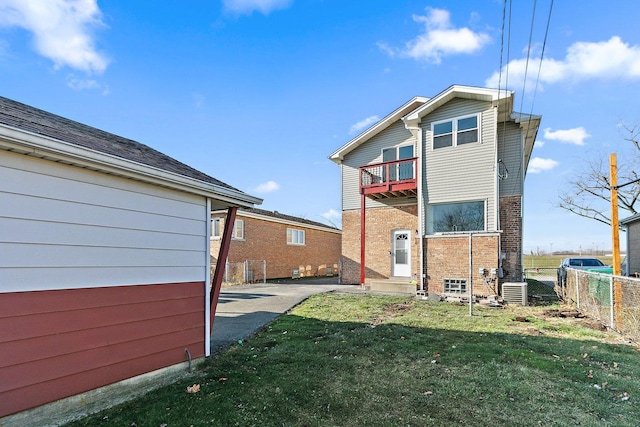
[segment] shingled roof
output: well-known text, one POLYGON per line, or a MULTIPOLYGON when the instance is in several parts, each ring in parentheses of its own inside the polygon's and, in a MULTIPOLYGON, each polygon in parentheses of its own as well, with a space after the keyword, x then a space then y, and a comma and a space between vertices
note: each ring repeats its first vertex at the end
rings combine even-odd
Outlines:
POLYGON ((302 218, 289 215, 283 214, 277 211, 271 211, 255 208, 245 208, 241 211, 245 212, 257 214, 283 220, 291 221, 314 226, 339 230, 338 228, 322 223, 302 218))
POLYGON ((52 138, 64 142, 118 157, 208 183, 236 191, 241 191, 191 167, 148 146, 130 139, 124 138, 65 118, 0 96, 0 124, 52 138))

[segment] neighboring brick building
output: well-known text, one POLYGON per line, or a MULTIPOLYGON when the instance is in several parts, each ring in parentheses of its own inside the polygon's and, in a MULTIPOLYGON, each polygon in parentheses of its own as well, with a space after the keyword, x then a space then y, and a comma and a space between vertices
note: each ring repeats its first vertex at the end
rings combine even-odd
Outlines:
POLYGON ((329 158, 340 165, 342 181, 343 238, 342 242, 342 282, 372 285, 385 279, 399 290, 413 289, 441 293, 467 293, 472 283, 474 295, 498 294, 500 281, 522 281, 522 201, 525 176, 541 117, 513 112, 513 93, 491 89, 453 85, 433 98, 415 97, 331 154, 329 158))
MULTIPOLYGON (((234 277, 235 281, 260 281, 264 279, 262 260, 266 265, 266 279, 315 276, 338 275, 338 266, 341 254, 341 231, 334 227, 310 220, 261 209, 245 209, 237 212, 233 235, 227 260, 230 265, 229 273, 234 277), (248 261, 245 271, 236 265, 248 261)), ((217 254, 221 241, 220 237, 225 224, 225 212, 212 212, 211 254, 217 254)), ((217 260, 212 260, 212 265, 217 264, 217 260)))

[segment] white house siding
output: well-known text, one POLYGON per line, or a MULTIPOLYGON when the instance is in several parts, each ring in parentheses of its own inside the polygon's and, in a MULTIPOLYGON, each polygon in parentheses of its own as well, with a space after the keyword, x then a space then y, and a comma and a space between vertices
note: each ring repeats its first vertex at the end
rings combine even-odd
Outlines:
POLYGON ((91 171, 5 151, 0 153, 0 254, 0 292, 11 292, 160 283, 204 281, 206 266, 206 204, 204 198, 91 171))
MULTIPOLYGON (((402 120, 398 121, 379 133, 362 145, 357 149, 352 151, 345 156, 341 166, 342 174, 342 210, 360 209, 359 178, 359 167, 369 164, 382 163, 382 149, 385 148, 403 145, 414 144, 414 154, 415 152, 415 140, 410 131, 406 129, 402 120)), ((377 201, 367 198, 366 203, 366 208, 389 206, 395 204, 408 204, 407 200, 402 198, 385 200, 385 204, 377 201)))
POLYGON ((627 255, 628 271, 629 275, 634 276, 638 273, 640 273, 640 219, 639 219, 627 224, 627 255))
POLYGON ((508 196, 523 195, 523 189, 524 168, 523 161, 523 136, 519 125, 511 122, 505 123, 498 123, 498 159, 501 159, 508 172, 508 177, 500 181, 500 196, 508 196))
POLYGON ((425 142, 423 171, 423 194, 425 207, 431 203, 442 203, 481 200, 486 201, 487 221, 487 231, 494 231, 497 223, 495 192, 496 175, 495 170, 496 153, 495 136, 495 110, 489 102, 475 101, 464 99, 454 99, 422 119, 421 124, 425 142), (438 121, 474 114, 481 111, 481 142, 454 147, 432 149, 432 138, 431 123, 438 121))

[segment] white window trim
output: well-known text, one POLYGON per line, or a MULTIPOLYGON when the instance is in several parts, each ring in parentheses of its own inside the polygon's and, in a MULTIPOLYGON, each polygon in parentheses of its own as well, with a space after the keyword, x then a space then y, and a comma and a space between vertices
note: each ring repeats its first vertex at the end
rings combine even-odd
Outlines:
POLYGON ((290 245, 301 246, 305 246, 306 244, 306 230, 302 229, 292 228, 287 228, 287 244, 290 245), (293 231, 301 233, 302 237, 302 241, 301 243, 295 242, 293 242, 293 231))
POLYGON ((473 143, 462 144, 463 146, 477 144, 482 144, 481 131, 481 113, 475 113, 456 117, 443 120, 435 121, 431 123, 431 150, 438 150, 442 149, 458 147, 457 141, 458 129, 458 121, 466 118, 473 117, 477 117, 477 123, 478 141, 473 143), (435 125, 448 122, 452 122, 452 144, 451 146, 436 148, 434 146, 434 142, 436 137, 434 129, 435 125))
POLYGON ((380 155, 381 161, 384 162, 384 157, 383 159, 384 152, 385 150, 394 149, 396 150, 396 161, 398 160, 399 156, 400 149, 404 147, 409 147, 409 146, 413 147, 413 156, 411 157, 415 157, 415 144, 413 143, 404 143, 402 144, 393 146, 383 147, 381 148, 380 155))
POLYGON ((245 233, 244 220, 240 219, 236 219, 234 224, 232 238, 235 240, 245 240, 245 233), (242 236, 237 236, 238 225, 240 225, 241 235, 242 236))
POLYGON ((211 239, 214 240, 220 240, 221 238, 222 230, 221 226, 222 222, 221 223, 221 218, 213 218, 211 221, 211 239), (215 232, 215 228, 214 223, 218 222, 218 233, 216 236, 215 232))
POLYGON ((441 231, 435 232, 430 230, 433 226, 427 222, 427 235, 465 234, 472 233, 482 233, 488 231, 488 216, 489 212, 488 209, 489 199, 472 199, 468 200, 461 200, 441 202, 427 203, 427 210, 429 218, 433 215, 431 209, 434 205, 444 205, 451 204, 466 203, 483 202, 484 227, 483 230, 471 230, 449 231, 441 231))

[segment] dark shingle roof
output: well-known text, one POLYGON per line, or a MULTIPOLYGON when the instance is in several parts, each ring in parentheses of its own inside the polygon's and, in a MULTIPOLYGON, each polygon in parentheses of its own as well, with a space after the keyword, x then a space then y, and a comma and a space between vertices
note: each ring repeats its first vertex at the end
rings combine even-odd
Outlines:
POLYGON ((255 208, 249 208, 245 209, 241 211, 258 214, 275 218, 285 220, 306 224, 310 225, 339 230, 338 228, 322 223, 302 218, 284 214, 280 213, 276 211, 271 211, 255 208))
POLYGON ((238 191, 233 187, 170 157, 144 144, 103 131, 6 98, 0 96, 0 123, 6 125, 75 145, 118 157, 215 185, 238 191))

